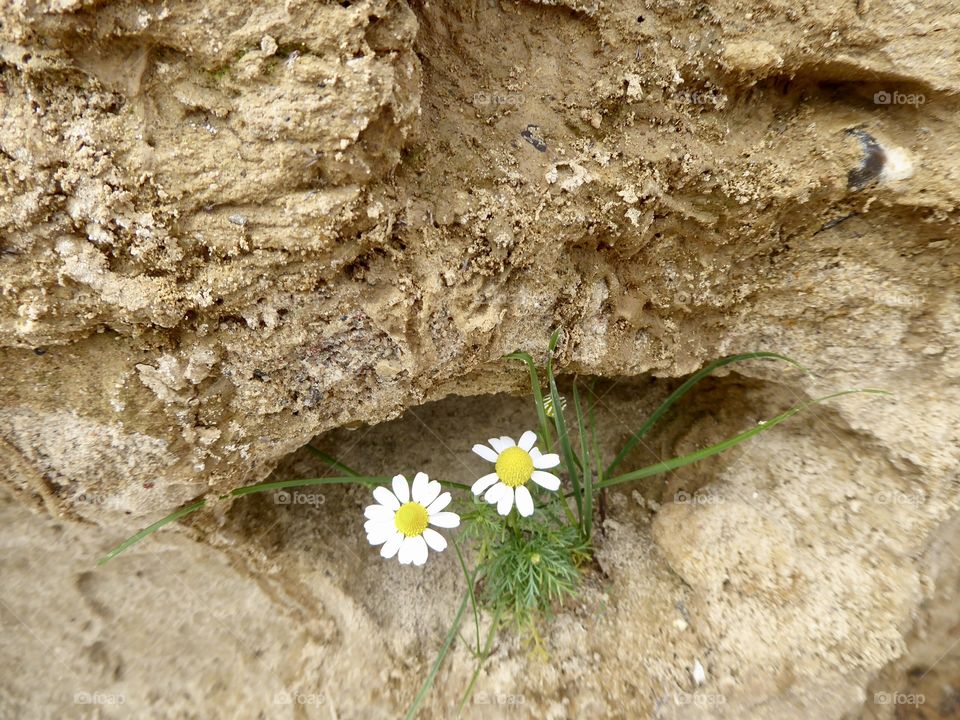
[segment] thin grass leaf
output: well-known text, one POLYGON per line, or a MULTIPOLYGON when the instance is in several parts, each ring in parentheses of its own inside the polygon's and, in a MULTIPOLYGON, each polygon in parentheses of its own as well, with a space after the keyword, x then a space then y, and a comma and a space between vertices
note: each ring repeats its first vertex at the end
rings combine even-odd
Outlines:
POLYGON ((560 333, 559 329, 552 334, 549 350, 549 354, 546 368, 549 388, 555 409, 554 420, 558 437, 558 443, 561 447, 573 488, 575 503, 577 507, 578 524, 582 526, 583 518, 582 497, 578 469, 579 462, 571 446, 563 412, 559 410, 561 406, 560 397, 552 367, 552 355, 557 343, 560 333))
MULTIPOLYGON (((588 423, 591 434, 593 463, 596 469, 597 475, 596 481, 598 485, 602 485, 604 477, 604 467, 596 431, 595 410, 595 404, 596 396, 594 392, 594 383, 592 382, 588 389, 589 393, 588 406, 588 423)), ((604 500, 605 498, 601 495, 601 515, 605 509, 604 500)), ((592 502, 593 487, 591 483, 589 494, 592 502)), ((589 542, 592 538, 592 534, 588 532, 586 538, 589 542)))
POLYGON ((98 565, 103 565, 136 543, 170 523, 178 520, 200 509, 207 503, 205 499, 193 503, 177 510, 138 532, 115 547, 98 561, 98 565))
POLYGON ((728 356, 711 362, 689 378, 664 400, 661 404, 638 431, 634 433, 604 472, 605 476, 610 476, 618 465, 622 462, 629 453, 654 425, 673 405, 677 401, 698 383, 719 368, 733 363, 755 359, 774 359, 784 361, 810 374, 810 371, 791 358, 773 352, 755 352, 728 356))
POLYGON ((751 429, 706 448, 606 480, 597 486, 608 487, 652 476, 678 468, 718 454, 782 423, 808 407, 841 396, 860 393, 891 395, 886 391, 875 389, 854 389, 835 393, 805 402, 791 408, 782 414, 751 429))
MULTIPOLYGON (((357 478, 361 477, 360 473, 340 462, 330 455, 309 444, 305 447, 312 453, 334 469, 338 470, 348 476, 357 478)), ((470 485, 444 480, 440 480, 441 485, 451 488, 455 488, 463 490, 470 490, 470 485)))
POLYGON ((405 716, 405 720, 412 720, 433 684, 438 673, 439 669, 449 650, 457 634, 461 620, 469 599, 469 593, 465 593, 439 653, 428 675, 405 716))
POLYGON ((593 466, 588 445, 588 435, 577 386, 576 377, 572 385, 573 402, 578 428, 578 435, 581 449, 583 489, 583 510, 581 520, 581 529, 585 537, 591 537, 593 504, 592 500, 593 486, 592 480, 593 472, 593 466))
MULTIPOLYGON (((233 489, 228 494, 220 497, 241 497, 250 494, 303 486, 337 484, 359 484, 368 486, 389 483, 388 478, 382 477, 354 476, 339 477, 299 479, 277 482, 265 483, 233 489)), ((115 547, 98 561, 98 565, 103 565, 130 547, 152 534, 166 525, 182 518, 200 509, 205 506, 207 500, 203 499, 175 511, 149 526, 141 530, 115 547)))
POLYGON ((500 611, 498 609, 493 617, 487 639, 480 657, 466 689, 458 706, 457 714, 458 718, 462 713, 464 707, 472 695, 476 683, 483 666, 491 654, 492 644, 499 626, 500 611))
POLYGON ((266 483, 236 488, 230 491, 229 496, 240 497, 251 494, 302 486, 345 484, 356 484, 368 486, 389 484, 390 478, 379 476, 347 476, 343 477, 304 478, 266 483))
POLYGON ((544 400, 540 386, 540 382, 536 366, 531 355, 528 353, 518 351, 504 356, 505 359, 517 360, 526 364, 529 372, 532 392, 536 406, 541 437, 546 449, 547 454, 552 452, 552 441, 549 429, 549 425, 544 404, 544 400))
POLYGON ((454 537, 451 540, 455 550, 467 584, 467 591, 472 605, 475 623, 477 652, 478 656, 481 651, 481 640, 479 624, 479 611, 474 591, 475 573, 471 574, 468 569, 458 543, 454 537))
POLYGON ((348 466, 340 462, 330 455, 318 449, 311 444, 307 444, 306 448, 312 453, 332 468, 341 472, 345 475, 356 477, 361 474, 348 466))

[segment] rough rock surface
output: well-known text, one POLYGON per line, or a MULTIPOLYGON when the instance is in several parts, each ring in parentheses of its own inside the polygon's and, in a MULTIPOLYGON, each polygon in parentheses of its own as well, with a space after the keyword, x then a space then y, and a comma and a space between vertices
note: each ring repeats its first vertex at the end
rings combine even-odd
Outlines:
MULTIPOLYGON (((677 377, 730 352, 766 349, 793 355, 817 372, 811 379, 755 364, 718 383, 661 438, 659 452, 701 446, 802 399, 845 387, 874 386, 894 392, 894 401, 850 397, 765 437, 746 454, 638 490, 616 494, 599 556, 605 574, 558 621, 547 664, 507 645, 481 690, 526 700, 502 711, 538 716, 622 716, 624 707, 661 717, 848 717, 903 709, 871 702, 939 647, 914 636, 918 616, 934 627, 953 577, 941 567, 960 503, 959 204, 960 14, 953 4, 836 3, 435 0, 128 2, 4 0, 0 19, 0 479, 20 504, 5 504, 4 544, 25 547, 31 563, 65 563, 43 581, 12 559, 3 621, 27 634, 3 659, 44 654, 16 587, 33 597, 76 584, 100 620, 77 634, 43 634, 41 642, 109 657, 123 641, 102 609, 125 593, 121 574, 103 586, 75 566, 130 531, 190 499, 303 468, 284 458, 320 432, 382 422, 454 393, 435 413, 471 414, 471 396, 522 389, 525 376, 498 358, 520 346, 542 356, 551 327, 565 327, 560 367, 607 377, 677 377), (695 653, 709 673, 701 698, 689 685, 695 653), (710 502, 676 501, 710 482, 710 502)), ((276 509, 261 503, 209 514, 192 525, 197 542, 163 540, 221 581, 210 603, 251 596, 238 632, 245 671, 219 678, 226 698, 272 667, 303 662, 301 692, 364 693, 362 676, 336 674, 347 663, 389 658, 390 688, 379 701, 388 715, 409 702, 444 623, 418 615, 416 588, 407 588, 400 617, 375 609, 378 572, 404 583, 400 569, 370 565, 362 582, 346 577, 351 566, 375 562, 361 546, 304 576, 322 544, 285 515, 275 545, 257 546, 276 509), (297 632, 272 628, 274 612, 311 619, 297 632), (355 632, 389 636, 348 652, 355 632), (270 651, 249 639, 274 637, 270 651)), ((611 392, 610 448, 622 440, 640 403, 622 389, 611 392)), ((444 717, 471 668, 466 654, 454 658, 448 690, 428 712, 444 717)), ((347 493, 320 522, 349 535, 360 497, 347 493)), ((144 665, 140 673, 169 672, 211 707, 223 704, 179 668, 144 665)), ((437 600, 456 598, 453 565, 430 570, 437 600)), ((435 472, 461 473, 467 435, 441 438, 454 452, 435 472)), ((147 714, 177 716, 178 699, 144 694, 147 714)), ((35 687, 7 681, 5 708, 24 708, 35 687)), ((366 467, 401 461, 388 445, 356 459, 366 467)), ((168 603, 137 602, 136 611, 162 625, 168 603)), ((73 692, 103 689, 116 668, 104 660, 102 673, 73 692)), ((397 436, 429 441, 407 415, 397 436)), ((55 717, 74 692, 42 706, 55 717)), ((136 561, 162 583, 147 551, 136 561)), ((337 699, 337 717, 364 716, 337 699)), ((297 707, 325 718, 330 707, 297 707)))

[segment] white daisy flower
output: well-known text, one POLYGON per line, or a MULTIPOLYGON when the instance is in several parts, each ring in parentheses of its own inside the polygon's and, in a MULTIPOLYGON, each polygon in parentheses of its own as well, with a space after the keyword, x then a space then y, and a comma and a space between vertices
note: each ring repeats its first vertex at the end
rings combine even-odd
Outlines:
POLYGON ((364 526, 371 545, 382 545, 380 556, 390 559, 396 554, 401 564, 423 565, 427 560, 428 546, 438 553, 446 548, 447 540, 427 524, 442 528, 454 528, 460 525, 460 518, 456 513, 442 511, 451 502, 451 493, 442 491, 438 481, 429 481, 427 474, 418 471, 410 488, 404 475, 397 475, 392 480, 392 490, 382 486, 374 488, 373 495, 378 504, 367 506, 364 514, 368 519, 364 526))
POLYGON ((495 471, 478 479, 472 487, 472 492, 478 496, 485 492, 484 499, 491 504, 496 504, 498 513, 504 516, 508 515, 515 502, 520 516, 529 517, 534 510, 532 497, 526 485, 531 480, 548 490, 555 491, 560 487, 560 478, 545 470, 559 466, 561 460, 556 453, 544 454, 534 447, 537 437, 533 431, 525 431, 517 443, 507 436, 489 439, 489 446, 478 444, 471 449, 479 456, 495 464, 495 471))

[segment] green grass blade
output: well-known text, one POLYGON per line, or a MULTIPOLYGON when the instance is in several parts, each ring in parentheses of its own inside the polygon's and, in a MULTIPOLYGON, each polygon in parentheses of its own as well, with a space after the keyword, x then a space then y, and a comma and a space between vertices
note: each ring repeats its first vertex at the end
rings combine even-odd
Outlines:
POLYGON ((98 565, 103 565, 136 543, 170 523, 178 520, 200 509, 206 504, 206 500, 202 499, 177 510, 138 532, 118 545, 110 551, 98 561, 98 565))
MULTIPOLYGON (((388 483, 390 479, 383 477, 348 476, 338 477, 299 479, 253 485, 234 489, 227 494, 234 497, 241 497, 250 494, 293 487, 316 485, 341 484, 360 484, 368 486, 388 483)), ((203 499, 177 510, 151 525, 141 530, 114 548, 98 561, 99 566, 104 564, 135 544, 152 534, 166 525, 182 518, 202 508, 207 502, 203 499)))
POLYGON ((471 485, 455 482, 454 481, 438 480, 441 486, 448 488, 454 488, 462 490, 471 491, 471 485))
POLYGON ((360 476, 360 473, 352 469, 348 466, 340 462, 330 455, 318 449, 311 444, 307 444, 306 448, 312 453, 333 469, 338 471, 346 475, 355 477, 360 476))
POLYGON ((433 684, 438 673, 439 669, 449 650, 457 634, 460 623, 469 599, 469 593, 465 593, 440 651, 428 675, 405 716, 405 720, 412 720, 433 684))
POLYGON ((601 487, 609 487, 663 473, 698 461, 720 453, 782 423, 808 407, 835 398, 850 394, 863 393, 890 395, 887 391, 872 389, 854 389, 835 393, 805 402, 795 406, 778 416, 751 429, 706 448, 609 479, 597 485, 601 487))
POLYGON ((561 448, 567 469, 573 488, 575 503, 577 507, 578 523, 582 526, 583 519, 582 496, 580 482, 578 475, 578 462, 571 446, 554 374, 552 368, 552 352, 555 347, 559 331, 555 331, 551 341, 550 349, 551 353, 547 363, 547 373, 548 383, 554 407, 554 420, 558 437, 558 443, 561 448))
POLYGON ((373 476, 345 476, 341 477, 305 478, 257 484, 233 489, 228 493, 236 498, 251 494, 294 487, 324 485, 347 484, 357 484, 366 486, 381 485, 389 485, 390 479, 385 477, 373 476))
POLYGON ((505 359, 517 360, 526 364, 529 372, 532 392, 536 406, 541 438, 542 438, 547 453, 552 452, 552 439, 549 430, 549 425, 544 405, 544 399, 540 386, 540 382, 536 367, 532 357, 529 353, 518 351, 504 356, 505 359))
MULTIPOLYGON (((332 468, 341 472, 345 475, 350 477, 359 478, 363 477, 359 473, 348 466, 340 462, 330 455, 309 444, 305 447, 312 453, 332 468)), ((470 485, 450 481, 440 480, 441 485, 451 488, 455 488, 463 490, 470 490, 470 485)), ((382 478, 377 481, 388 482, 387 478, 382 478)))
POLYGON ((481 651, 481 638, 479 624, 479 611, 474 591, 475 575, 470 573, 467 567, 458 543, 455 538, 450 538, 455 550, 467 584, 467 590, 472 607, 475 621, 476 641, 478 656, 481 651))
MULTIPOLYGON (((594 382, 593 381, 588 389, 589 394, 588 403, 588 423, 591 434, 593 464, 596 469, 597 476, 596 480, 598 485, 602 485, 603 480, 605 476, 603 462, 601 455, 599 443, 597 439, 595 413, 595 404, 596 396, 594 392, 594 382)), ((588 542, 592 540, 592 534, 588 533, 586 536, 588 542)), ((589 493, 592 502, 593 489, 592 485, 589 493)), ((604 509, 603 504, 601 506, 601 513, 604 509)), ((601 496, 601 504, 603 499, 601 496)))
POLYGON ((591 537, 593 504, 592 500, 593 486, 592 480, 593 472, 593 465, 588 445, 588 435, 577 386, 576 377, 572 385, 572 391, 574 407, 577 422, 582 461, 583 499, 583 510, 581 520, 581 530, 585 537, 591 537))
POLYGON ((789 363, 809 374, 807 369, 791 358, 773 352, 755 352, 728 356, 712 362, 691 376, 664 400, 638 431, 634 433, 604 472, 609 477, 629 453, 663 415, 682 397, 698 383, 719 368, 732 363, 756 359, 775 359, 789 363))
POLYGON ((458 718, 462 713, 464 707, 472 695, 481 670, 484 664, 491 654, 492 644, 499 626, 500 610, 497 610, 493 617, 486 642, 467 687, 458 706, 457 714, 458 718))

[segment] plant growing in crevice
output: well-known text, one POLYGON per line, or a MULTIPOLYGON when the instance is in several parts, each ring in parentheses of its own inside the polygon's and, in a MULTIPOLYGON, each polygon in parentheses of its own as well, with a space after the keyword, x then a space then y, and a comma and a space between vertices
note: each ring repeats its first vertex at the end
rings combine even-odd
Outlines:
MULTIPOLYGON (((473 446, 473 451, 493 465, 490 472, 467 483, 430 479, 421 471, 409 484, 405 476, 383 477, 365 476, 311 445, 309 449, 338 474, 334 477, 289 480, 233 489, 225 498, 298 486, 353 483, 373 488, 374 503, 365 508, 367 540, 387 559, 397 558, 402 565, 424 565, 431 551, 442 552, 451 543, 465 580, 464 594, 438 655, 407 712, 408 719, 417 713, 457 636, 476 659, 473 675, 460 700, 461 711, 493 649, 497 632, 510 625, 541 647, 540 628, 561 602, 576 595, 593 552, 597 509, 608 488, 664 473, 724 452, 782 423, 812 405, 853 393, 886 393, 871 389, 841 391, 796 405, 776 416, 706 448, 640 468, 620 473, 620 466, 660 419, 697 384, 718 369, 741 361, 770 360, 785 362, 807 372, 793 359, 771 352, 742 353, 715 360, 685 380, 656 409, 608 462, 603 456, 597 434, 595 385, 572 379, 569 404, 559 393, 552 360, 560 337, 559 330, 551 336, 543 375, 530 354, 518 351, 504 357, 524 364, 529 376, 537 429, 522 432, 516 440, 506 435, 473 446), (468 607, 472 617, 472 640, 461 635, 461 626, 468 607), (460 529, 448 539, 437 530, 460 529)), ((104 563, 155 531, 202 508, 207 500, 199 500, 174 512, 118 545, 99 562, 104 563)))

